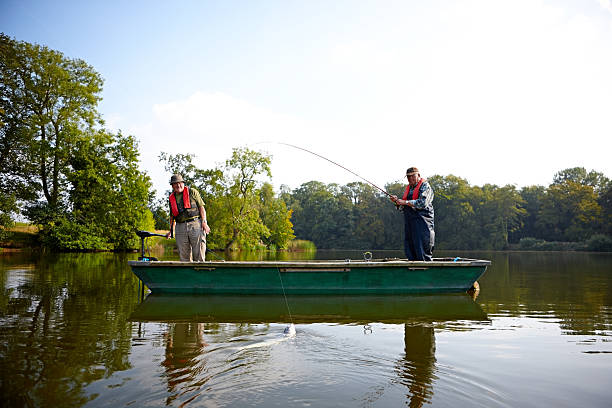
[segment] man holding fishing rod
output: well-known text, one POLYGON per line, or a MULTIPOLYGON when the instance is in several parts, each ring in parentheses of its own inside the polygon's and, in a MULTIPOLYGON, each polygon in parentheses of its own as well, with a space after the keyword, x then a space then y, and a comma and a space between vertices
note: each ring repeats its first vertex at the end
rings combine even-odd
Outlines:
POLYGON ((394 195, 390 195, 390 200, 396 204, 404 212, 405 232, 404 250, 407 258, 412 261, 432 261, 435 235, 434 230, 434 211, 432 203, 434 197, 434 193, 431 187, 425 179, 421 178, 419 171, 416 167, 409 167, 406 172, 406 176, 408 179, 408 185, 401 199, 394 195))
POLYGON ((173 190, 169 197, 170 213, 170 231, 166 234, 166 238, 170 238, 174 229, 176 242, 181 262, 202 262, 205 260, 206 244, 206 234, 210 233, 210 229, 207 223, 206 212, 204 208, 204 203, 199 193, 196 189, 185 186, 182 176, 178 174, 174 174, 171 178, 170 182, 173 190))

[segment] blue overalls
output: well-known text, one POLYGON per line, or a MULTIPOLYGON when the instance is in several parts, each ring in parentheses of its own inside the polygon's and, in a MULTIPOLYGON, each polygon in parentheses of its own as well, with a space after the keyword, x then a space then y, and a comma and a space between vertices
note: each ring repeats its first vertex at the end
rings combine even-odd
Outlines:
MULTIPOLYGON (((435 241, 434 222, 434 211, 432 203, 433 196, 426 200, 424 208, 418 209, 407 206, 403 207, 405 226, 405 233, 404 248, 405 254, 408 260, 421 261, 432 261, 435 241)), ((422 184, 419 194, 420 199, 421 193, 424 189, 422 184)), ((432 196, 433 192, 429 186, 427 187, 432 196)))

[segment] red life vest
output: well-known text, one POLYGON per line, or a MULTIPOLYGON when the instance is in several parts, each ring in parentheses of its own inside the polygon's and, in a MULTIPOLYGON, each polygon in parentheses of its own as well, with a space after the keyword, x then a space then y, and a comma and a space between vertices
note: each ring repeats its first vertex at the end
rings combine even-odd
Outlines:
MULTIPOLYGON (((172 192, 169 197, 170 204, 171 206, 171 210, 173 217, 177 217, 179 213, 176 198, 174 194, 174 192, 172 192)), ((182 196, 183 198, 183 205, 185 209, 187 209, 191 208, 191 205, 189 195, 189 190, 187 186, 185 186, 183 192, 182 196)))
MULTIPOLYGON (((412 198, 410 199, 415 200, 418 198, 420 188, 425 179, 421 178, 415 187, 413 191, 412 198)), ((405 200, 408 198, 409 190, 410 190, 410 186, 409 184, 406 188, 404 193, 402 199, 405 200)))

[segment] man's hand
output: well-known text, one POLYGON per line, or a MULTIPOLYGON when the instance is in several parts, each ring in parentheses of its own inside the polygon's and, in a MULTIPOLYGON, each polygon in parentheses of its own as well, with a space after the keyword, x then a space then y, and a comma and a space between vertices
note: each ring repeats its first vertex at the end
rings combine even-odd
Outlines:
POLYGON ((204 234, 208 234, 210 233, 210 229, 206 221, 202 221, 202 230, 206 233, 204 234))
POLYGON ((397 196, 395 195, 390 195, 390 197, 389 197, 391 201, 395 203, 396 205, 400 205, 399 202, 399 200, 397 196))

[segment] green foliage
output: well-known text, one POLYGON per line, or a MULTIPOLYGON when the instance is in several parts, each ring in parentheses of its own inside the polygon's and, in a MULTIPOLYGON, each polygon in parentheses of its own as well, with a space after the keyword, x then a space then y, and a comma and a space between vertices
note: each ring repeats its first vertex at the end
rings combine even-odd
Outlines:
MULTIPOLYGON (((193 164, 194 156, 182 154, 172 155, 162 152, 159 157, 165 164, 166 171, 181 174, 188 185, 195 187, 200 191, 205 202, 208 222, 212 232, 207 239, 208 248, 237 249, 286 248, 290 240, 294 238, 291 220, 291 213, 287 208, 283 200, 275 197, 271 185, 264 182, 259 188, 261 178, 271 177, 270 167, 271 157, 246 148, 236 148, 222 169, 202 170, 193 164)), ((164 207, 159 203, 153 208, 156 210, 164 207)), ((167 209, 167 199, 163 199, 163 205, 167 209)))
POLYGON ((317 248, 313 242, 306 240, 295 239, 291 241, 290 241, 287 248, 288 250, 292 251, 315 252, 317 248))
POLYGON ((564 242, 548 241, 531 237, 526 237, 520 239, 519 245, 519 249, 523 250, 542 251, 572 251, 585 250, 585 244, 580 242, 564 242))
POLYGON ((55 249, 67 251, 86 251, 111 249, 101 235, 99 228, 95 226, 81 223, 64 218, 61 218, 45 227, 41 232, 41 242, 44 246, 55 249))
POLYGON ((601 225, 600 230, 605 234, 612 237, 612 186, 609 186, 606 190, 602 192, 598 198, 598 203, 601 207, 602 211, 601 221, 601 225))
MULTIPOLYGON (((154 225, 152 215, 143 203, 150 202, 150 179, 138 169, 138 147, 134 137, 114 134, 99 128, 102 122, 96 109, 102 89, 102 78, 93 68, 81 60, 67 58, 61 53, 42 46, 16 41, 1 34, 0 41, 2 56, 0 64, 0 103, 1 117, 0 146, 2 161, 11 164, 2 168, 0 193, 14 199, 8 201, 14 206, 17 200, 24 203, 26 217, 41 226, 41 242, 52 249, 76 251, 100 249, 126 250, 137 246, 136 229, 152 229, 154 225)), ((5 208, 0 208, 0 216, 17 212, 16 208, 5 208)))
POLYGON ((601 216, 601 208, 597 202, 597 196, 592 186, 586 185, 570 180, 566 180, 556 184, 551 184, 543 197, 536 225, 540 230, 548 231, 547 238, 556 241, 577 241, 586 239, 598 230, 597 223, 601 216))
POLYGON ((12 188, 18 198, 31 199, 40 195, 52 206, 59 205, 68 186, 66 178, 70 171, 69 159, 75 153, 77 140, 92 129, 94 125, 101 122, 96 108, 102 89, 102 78, 94 69, 82 60, 66 58, 62 53, 39 45, 13 40, 2 34, 0 38, 0 48, 2 55, 0 66, 0 99, 3 125, 1 134, 2 163, 11 163, 3 171, 17 183, 12 188))
POLYGON ((611 182, 604 174, 593 170, 589 171, 582 167, 576 167, 572 168, 569 168, 556 173, 553 179, 553 184, 560 185, 570 181, 592 187, 598 194, 606 190, 611 186, 611 182))
POLYGON ((271 249, 286 249, 290 241, 295 238, 293 231, 293 225, 291 222, 291 211, 287 209, 285 202, 281 199, 275 197, 271 183, 264 183, 262 187, 259 191, 259 211, 262 222, 270 231, 270 235, 266 237, 262 237, 265 244, 271 249))
POLYGON ((607 252, 612 252, 612 238, 609 236, 601 234, 595 234, 586 241, 586 248, 588 251, 607 252))
POLYGON ((157 230, 170 230, 169 221, 168 201, 165 197, 154 200, 150 206, 150 210, 154 219, 154 228, 157 230))
POLYGON ((537 248, 541 243, 546 242, 543 240, 531 237, 525 237, 520 239, 519 244, 520 249, 525 250, 533 250, 537 248))
POLYGON ((522 237, 540 237, 542 231, 537 228, 536 224, 543 198, 547 189, 542 186, 527 186, 520 190, 520 195, 523 201, 522 207, 524 208, 526 212, 522 218, 523 226, 519 231, 515 231, 514 238, 514 242, 522 237))
MULTIPOLYGON (((581 250, 586 247, 584 241, 596 233, 609 231, 612 218, 612 189, 596 186, 609 186, 608 179, 600 173, 569 169, 556 174, 556 182, 549 187, 531 186, 518 190, 512 184, 501 187, 495 185, 471 186, 465 179, 452 175, 445 176, 435 175, 428 179, 434 191, 436 249, 507 249, 520 240, 519 248, 543 250, 581 250), (579 183, 573 179, 580 179, 584 183, 579 183)), ((284 190, 281 196, 293 213, 292 220, 297 238, 313 241, 318 248, 347 248, 396 249, 402 247, 403 233, 403 217, 386 198, 368 185, 353 183, 340 187, 334 184, 326 185, 316 181, 306 183, 292 191, 284 190)), ((393 182, 385 187, 389 193, 401 196, 406 185, 393 182)))
POLYGON ((10 234, 8 230, 14 225, 12 214, 16 207, 16 203, 15 196, 7 195, 2 194, 2 200, 0 200, 0 240, 6 239, 10 234))

